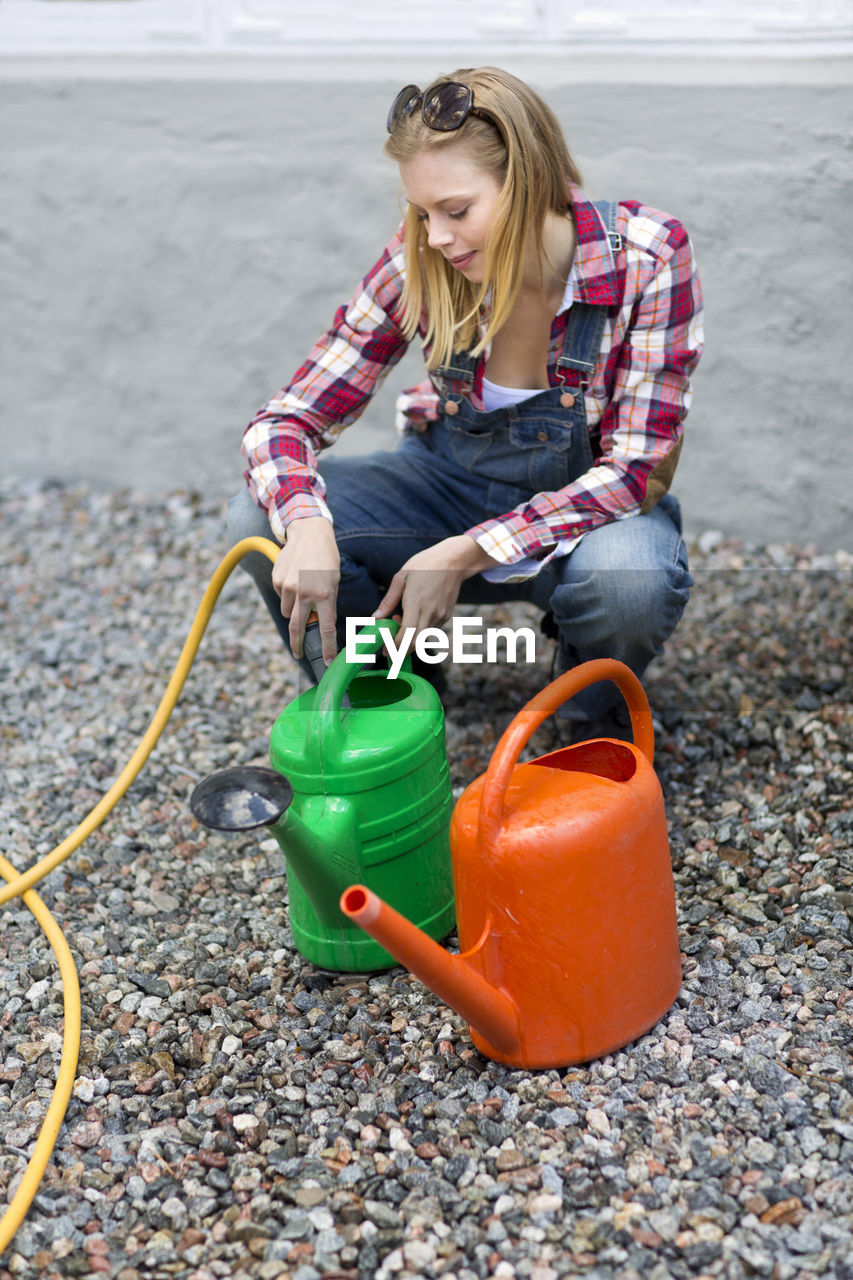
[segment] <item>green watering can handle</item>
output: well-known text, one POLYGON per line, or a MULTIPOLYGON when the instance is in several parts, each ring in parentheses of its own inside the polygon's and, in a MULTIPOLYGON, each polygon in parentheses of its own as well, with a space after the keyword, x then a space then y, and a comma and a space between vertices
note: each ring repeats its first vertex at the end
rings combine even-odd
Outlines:
POLYGON ((611 680, 617 685, 629 708, 635 747, 653 764, 654 750, 654 733, 650 708, 642 685, 633 672, 624 664, 614 659, 595 659, 565 672, 526 704, 507 728, 494 751, 486 773, 480 802, 479 823, 479 838, 481 847, 490 852, 495 848, 502 820, 505 793, 521 750, 538 727, 566 701, 589 686, 603 680, 611 680))
MULTIPOLYGON (((369 654, 377 651, 381 646, 383 633, 395 636, 400 624, 390 619, 375 619, 373 625, 362 628, 358 633, 359 649, 367 655, 354 662, 346 662, 346 651, 341 651, 327 669, 318 687, 306 735, 306 756, 318 773, 322 773, 325 761, 340 759, 343 752, 344 737, 341 719, 341 705, 348 686, 369 660, 369 654)), ((411 672, 411 662, 407 656, 403 664, 403 670, 411 672)))

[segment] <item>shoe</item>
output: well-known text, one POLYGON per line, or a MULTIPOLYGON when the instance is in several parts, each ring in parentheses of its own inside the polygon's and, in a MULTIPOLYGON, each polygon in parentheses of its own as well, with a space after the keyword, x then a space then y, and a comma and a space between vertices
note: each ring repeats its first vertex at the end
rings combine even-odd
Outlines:
POLYGON ((633 744, 633 736, 630 718, 627 707, 616 707, 593 720, 585 721, 569 720, 569 731, 571 745, 598 738, 611 738, 633 744))

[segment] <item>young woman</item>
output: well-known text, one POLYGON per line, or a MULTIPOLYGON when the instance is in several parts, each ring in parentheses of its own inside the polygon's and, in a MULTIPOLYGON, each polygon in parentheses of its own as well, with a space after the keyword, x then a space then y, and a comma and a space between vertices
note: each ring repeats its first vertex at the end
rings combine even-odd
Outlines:
MULTIPOLYGON (((410 85, 399 92, 388 115, 386 154, 398 164, 408 209, 400 229, 286 388, 265 404, 244 432, 247 491, 230 504, 230 535, 271 534, 283 547, 273 569, 262 556, 245 561, 293 653, 300 657, 306 618, 317 611, 327 661, 334 657, 345 617, 402 614, 403 625, 418 629, 445 623, 457 603, 525 599, 548 613, 562 668, 593 657, 619 657, 640 676, 679 620, 691 586, 677 503, 669 491, 690 396, 688 378, 702 351, 702 301, 688 236, 678 220, 632 200, 595 204, 585 195, 555 115, 531 89, 506 71, 483 68, 457 72, 422 91, 410 85), (318 456, 358 415, 412 340, 421 342, 429 377, 397 404, 403 437, 396 451, 318 462, 318 456)), ((605 713, 616 691, 605 683, 569 703, 573 716, 593 720, 605 713)))

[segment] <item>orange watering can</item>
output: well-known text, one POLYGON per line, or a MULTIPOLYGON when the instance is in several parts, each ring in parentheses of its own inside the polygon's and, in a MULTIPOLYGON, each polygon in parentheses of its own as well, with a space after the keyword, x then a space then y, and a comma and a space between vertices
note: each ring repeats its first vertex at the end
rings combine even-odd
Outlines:
POLYGON ((662 793, 652 765, 654 740, 649 706, 641 684, 626 665, 613 660, 594 660, 567 672, 534 697, 513 720, 498 744, 486 773, 472 783, 458 800, 451 819, 450 840, 461 955, 451 955, 365 887, 353 885, 341 896, 341 909, 469 1022, 474 1045, 486 1056, 520 1068, 560 1067, 602 1056, 641 1036, 662 1017, 680 991, 681 973, 674 890, 662 793), (520 765, 516 762, 529 737, 561 704, 591 684, 608 678, 618 686, 630 710, 634 744, 603 738, 564 748, 520 765))

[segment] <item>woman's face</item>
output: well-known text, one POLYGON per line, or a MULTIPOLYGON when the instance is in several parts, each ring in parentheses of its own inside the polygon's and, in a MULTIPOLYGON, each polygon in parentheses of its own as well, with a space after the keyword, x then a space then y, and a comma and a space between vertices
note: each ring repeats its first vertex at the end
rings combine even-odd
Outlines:
POLYGON ((480 167, 465 144, 449 144, 424 150, 413 159, 400 164, 400 173, 407 200, 425 226, 430 246, 444 256, 452 266, 474 284, 483 283, 484 247, 489 224, 501 191, 501 185, 492 172, 480 167))

